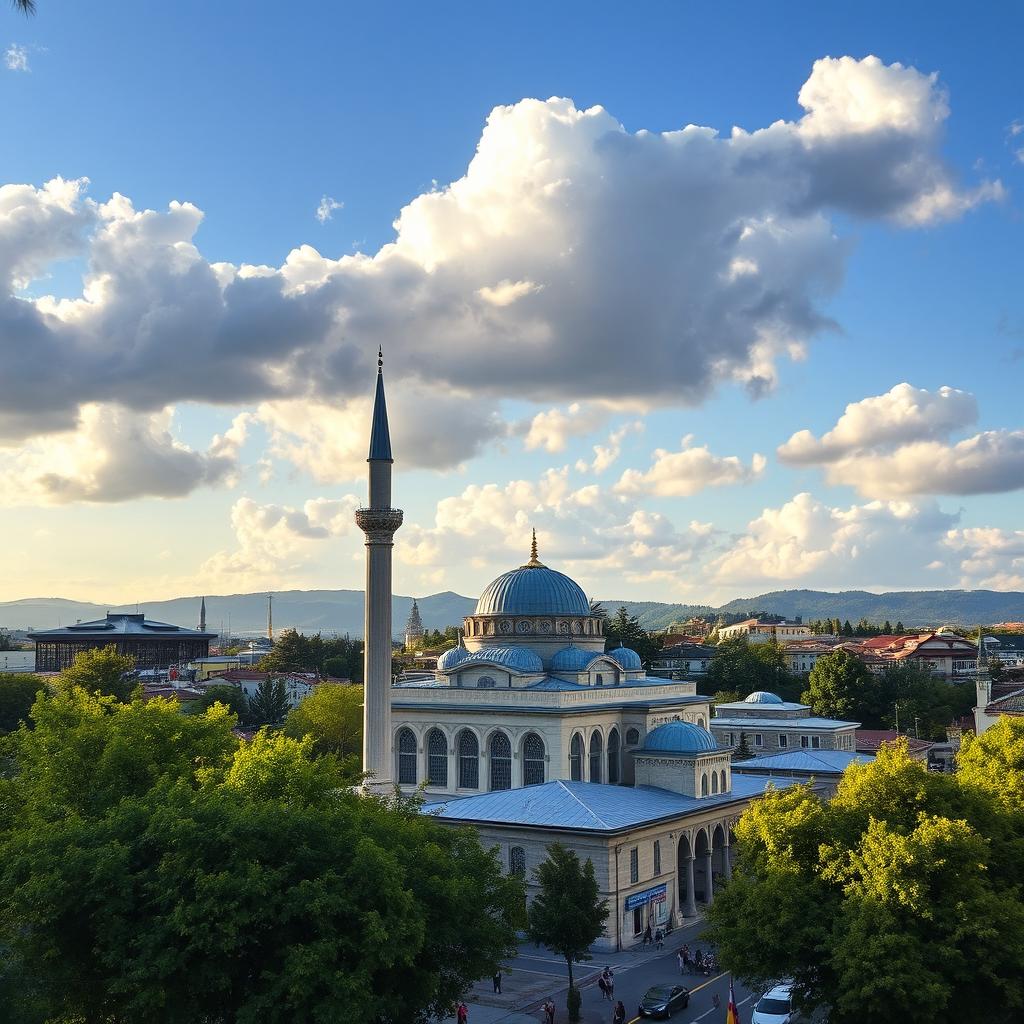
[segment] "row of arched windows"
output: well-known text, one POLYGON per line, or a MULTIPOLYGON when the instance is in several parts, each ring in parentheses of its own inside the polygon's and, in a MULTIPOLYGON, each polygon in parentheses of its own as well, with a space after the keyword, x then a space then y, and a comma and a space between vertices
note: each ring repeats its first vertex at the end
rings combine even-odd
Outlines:
MULTIPOLYGON (((458 788, 480 789, 480 745, 476 733, 464 728, 457 736, 455 745, 458 781, 458 788)), ((496 731, 489 737, 488 748, 489 789, 493 791, 512 789, 512 748, 510 739, 504 732, 496 731)), ((431 787, 447 788, 449 767, 447 738, 440 729, 434 728, 426 736, 427 767, 426 780, 431 787)), ((532 731, 525 736, 522 747, 523 785, 537 785, 545 782, 545 746, 540 736, 532 731)), ((418 781, 417 744, 415 735, 411 729, 404 728, 399 731, 397 739, 398 781, 400 785, 416 785, 418 781)))
MULTIPOLYGON (((595 731, 591 736, 588 751, 586 780, 592 782, 606 782, 616 786, 620 781, 620 739, 618 729, 613 727, 608 734, 607 747, 607 757, 605 758, 604 742, 600 733, 595 731)), ((584 781, 584 742, 581 734, 575 733, 570 741, 569 756, 570 781, 584 781)), ((639 733, 635 730, 630 730, 630 734, 635 733, 637 738, 634 742, 639 742, 639 733)))
POLYGON ((702 774, 701 781, 701 796, 704 797, 728 792, 726 773, 723 769, 721 772, 712 771, 710 774, 710 789, 709 786, 709 774, 706 772, 702 774))

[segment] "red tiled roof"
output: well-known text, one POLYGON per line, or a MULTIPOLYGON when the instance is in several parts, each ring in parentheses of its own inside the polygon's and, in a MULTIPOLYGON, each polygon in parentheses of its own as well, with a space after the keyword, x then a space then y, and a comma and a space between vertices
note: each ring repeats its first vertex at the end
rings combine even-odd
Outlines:
POLYGON ((882 744, 894 742, 898 740, 905 740, 911 752, 926 749, 932 746, 932 742, 898 733, 894 730, 865 730, 857 729, 855 733, 855 746, 857 751, 874 753, 878 751, 882 744))

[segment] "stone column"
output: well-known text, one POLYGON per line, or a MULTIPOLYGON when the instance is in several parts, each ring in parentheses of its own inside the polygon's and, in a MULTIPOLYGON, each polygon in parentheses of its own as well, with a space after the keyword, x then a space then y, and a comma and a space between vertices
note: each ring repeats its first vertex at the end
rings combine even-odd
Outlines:
POLYGON ((710 906, 713 900, 713 884, 712 861, 712 853, 709 849, 704 855, 705 889, 705 905, 710 906))
POLYGON ((732 877, 731 852, 731 847, 727 842, 723 848, 723 870, 725 881, 731 881, 732 877))
POLYGON ((694 858, 692 855, 686 858, 686 882, 687 886, 686 901, 683 910, 684 916, 690 918, 697 916, 697 907, 695 897, 695 881, 694 858))

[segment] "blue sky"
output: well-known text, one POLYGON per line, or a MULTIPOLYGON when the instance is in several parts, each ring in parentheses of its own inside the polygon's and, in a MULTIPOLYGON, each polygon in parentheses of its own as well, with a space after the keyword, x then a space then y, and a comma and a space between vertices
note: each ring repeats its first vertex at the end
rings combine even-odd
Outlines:
POLYGON ((1024 26, 1020 6, 902 5, 607 4, 283 5, 258 3, 82 4, 40 0, 35 18, 0 12, 3 183, 31 186, 0 201, 0 271, 13 267, 0 340, 14 384, 0 390, 0 461, 6 477, 0 519, 19 544, 0 599, 51 594, 116 601, 189 593, 361 585, 361 548, 349 515, 363 488, 359 454, 375 344, 384 341, 397 431, 397 497, 407 514, 395 565, 399 592, 475 591, 517 559, 535 522, 549 563, 569 571, 597 596, 714 601, 792 586, 888 589, 962 585, 1024 590, 1024 535, 1018 530, 1024 456, 1019 394, 1024 355, 1020 243, 1024 100, 1016 43, 1024 26), (758 259, 733 258, 730 280, 757 277, 760 291, 713 291, 729 274, 707 270, 745 224, 759 227, 758 259), (512 111, 491 125, 491 160, 458 192, 493 107, 512 111), (717 129, 719 141, 679 152, 669 136, 691 123, 717 129), (801 429, 814 435, 799 457, 777 451, 801 429), (222 265, 274 267, 240 284, 222 265), (90 180, 64 193, 39 191, 55 177, 90 180), (538 200, 530 191, 549 166, 563 168, 538 200), (852 403, 857 408, 833 445, 822 440, 852 403), (757 135, 725 152, 733 125, 757 135), (321 223, 315 215, 323 196, 341 204, 321 223), (565 96, 571 109, 520 103, 565 96), (303 269, 279 270, 305 244, 303 269), (307 297, 276 296, 278 278, 307 297), (599 473, 593 463, 595 444, 609 450, 599 473), (751 355, 766 330, 772 351, 751 355), (598 104, 608 120, 578 116, 598 104), (379 252, 398 238, 397 260, 379 252))

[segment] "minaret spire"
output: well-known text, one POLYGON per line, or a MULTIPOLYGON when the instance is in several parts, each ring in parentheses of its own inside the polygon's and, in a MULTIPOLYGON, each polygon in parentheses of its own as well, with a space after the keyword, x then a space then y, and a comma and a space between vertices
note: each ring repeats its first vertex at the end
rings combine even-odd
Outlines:
POLYGON ((535 527, 532 531, 531 551, 530 560, 522 567, 544 567, 538 557, 538 550, 536 532, 535 527))
POLYGON ((376 385, 368 458, 369 479, 368 506, 355 511, 355 521, 364 533, 367 554, 364 626, 364 700, 363 769, 370 777, 367 786, 385 792, 392 784, 394 773, 391 727, 392 643, 392 559, 393 537, 403 520, 403 511, 391 507, 391 481, 392 457, 382 370, 383 362, 382 349, 379 349, 376 385))
POLYGON ((206 632, 206 616, 205 595, 201 599, 200 615, 198 628, 200 632, 206 632))

